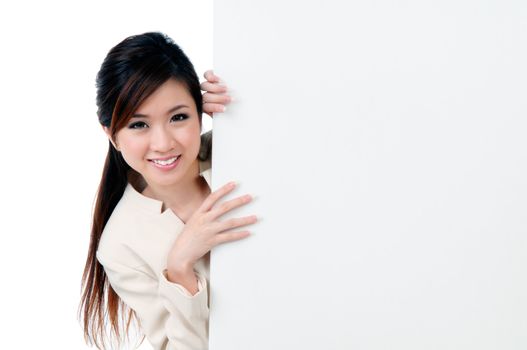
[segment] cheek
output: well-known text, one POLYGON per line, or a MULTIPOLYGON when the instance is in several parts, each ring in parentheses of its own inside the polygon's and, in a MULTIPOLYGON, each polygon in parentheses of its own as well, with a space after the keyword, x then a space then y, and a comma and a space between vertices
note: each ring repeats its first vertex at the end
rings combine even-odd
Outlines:
POLYGON ((195 149, 195 148, 199 149, 200 143, 200 136, 201 132, 199 124, 194 125, 194 123, 187 128, 180 134, 180 139, 182 143, 184 143, 187 148, 190 148, 195 149))
POLYGON ((138 137, 127 137, 124 135, 120 139, 119 145, 121 153, 126 162, 130 165, 135 161, 144 158, 147 149, 147 145, 142 138, 138 137))

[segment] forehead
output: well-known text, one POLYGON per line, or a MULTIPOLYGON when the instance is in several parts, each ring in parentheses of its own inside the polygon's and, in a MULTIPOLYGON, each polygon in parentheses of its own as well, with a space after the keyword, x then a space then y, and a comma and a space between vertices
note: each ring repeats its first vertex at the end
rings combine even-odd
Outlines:
POLYGON ((145 100, 138 108, 135 113, 140 114, 149 115, 162 114, 174 106, 183 104, 195 109, 195 104, 185 84, 171 78, 160 86, 149 96, 145 100))

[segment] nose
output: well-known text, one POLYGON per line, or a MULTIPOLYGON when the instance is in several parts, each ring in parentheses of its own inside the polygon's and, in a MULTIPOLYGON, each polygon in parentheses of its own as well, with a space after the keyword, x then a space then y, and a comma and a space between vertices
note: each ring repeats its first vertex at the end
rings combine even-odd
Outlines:
POLYGON ((150 146, 151 150, 160 153, 166 153, 170 151, 174 148, 176 142, 173 136, 167 128, 160 126, 153 129, 151 133, 150 146))

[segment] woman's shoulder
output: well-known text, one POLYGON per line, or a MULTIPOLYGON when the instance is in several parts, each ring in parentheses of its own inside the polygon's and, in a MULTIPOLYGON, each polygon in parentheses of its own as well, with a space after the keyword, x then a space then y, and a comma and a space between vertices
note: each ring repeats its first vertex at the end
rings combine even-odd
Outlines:
POLYGON ((137 255, 134 251, 134 245, 141 244, 140 240, 141 234, 146 222, 151 225, 151 221, 147 220, 150 216, 148 210, 156 210, 158 203, 153 199, 151 203, 148 198, 143 196, 135 190, 131 184, 128 184, 120 200, 114 209, 105 226, 98 247, 97 256, 103 256, 102 260, 109 260, 103 257, 112 257, 112 260, 129 265, 140 264, 144 263, 137 255))
POLYGON ((204 162, 208 162, 210 163, 212 156, 212 130, 209 130, 201 135, 201 141, 199 153, 198 157, 200 161, 204 162))
POLYGON ((145 196, 138 191, 129 182, 122 197, 106 224, 102 234, 97 253, 99 260, 102 264, 115 263, 143 270, 155 277, 166 265, 166 256, 178 233, 184 225, 171 210, 162 211, 162 202, 145 196))

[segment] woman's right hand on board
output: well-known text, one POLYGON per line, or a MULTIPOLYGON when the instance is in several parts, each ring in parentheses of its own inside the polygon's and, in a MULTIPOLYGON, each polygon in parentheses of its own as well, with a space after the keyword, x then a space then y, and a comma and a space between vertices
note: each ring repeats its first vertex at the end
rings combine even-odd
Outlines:
POLYGON ((241 227, 255 223, 257 219, 255 215, 239 218, 232 218, 221 221, 219 219, 221 216, 234 209, 249 203, 253 198, 249 195, 244 195, 214 206, 220 199, 229 193, 235 188, 235 184, 232 182, 223 186, 209 195, 187 222, 185 227, 176 239, 168 255, 167 262, 167 268, 169 277, 171 273, 191 272, 195 263, 215 246, 224 243, 239 240, 248 237, 251 233, 247 230, 235 230, 241 227))

